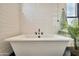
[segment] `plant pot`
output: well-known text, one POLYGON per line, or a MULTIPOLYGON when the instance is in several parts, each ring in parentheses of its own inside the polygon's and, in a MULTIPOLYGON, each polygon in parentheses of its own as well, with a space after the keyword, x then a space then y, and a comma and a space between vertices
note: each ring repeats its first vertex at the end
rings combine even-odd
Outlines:
POLYGON ((71 56, 79 56, 79 47, 78 47, 77 51, 74 47, 70 47, 71 56))

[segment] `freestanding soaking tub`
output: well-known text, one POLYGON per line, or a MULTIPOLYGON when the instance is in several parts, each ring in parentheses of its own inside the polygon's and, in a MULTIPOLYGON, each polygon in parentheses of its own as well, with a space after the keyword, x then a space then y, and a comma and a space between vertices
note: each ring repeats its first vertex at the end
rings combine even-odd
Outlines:
POLYGON ((64 53, 66 47, 68 43, 71 38, 69 38, 57 35, 53 35, 52 37, 48 37, 36 38, 32 38, 28 37, 25 35, 20 35, 18 36, 17 36, 6 39, 6 41, 9 41, 17 57, 18 56, 62 56, 64 53))

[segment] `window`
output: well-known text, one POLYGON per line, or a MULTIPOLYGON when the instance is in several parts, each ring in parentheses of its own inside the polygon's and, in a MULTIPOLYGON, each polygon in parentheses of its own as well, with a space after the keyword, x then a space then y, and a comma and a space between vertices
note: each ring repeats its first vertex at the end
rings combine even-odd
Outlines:
POLYGON ((68 3, 67 6, 67 16, 70 17, 75 17, 76 15, 76 9, 77 11, 76 6, 76 4, 74 3, 68 3))
POLYGON ((68 25, 72 25, 70 26, 74 25, 72 24, 74 21, 78 21, 77 12, 77 4, 75 3, 67 3, 67 17, 68 25))

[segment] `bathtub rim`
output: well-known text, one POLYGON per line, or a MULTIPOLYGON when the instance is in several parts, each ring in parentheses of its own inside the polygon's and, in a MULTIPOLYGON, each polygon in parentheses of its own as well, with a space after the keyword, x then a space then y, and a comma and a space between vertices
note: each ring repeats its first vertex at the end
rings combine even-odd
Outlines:
POLYGON ((67 42, 73 40, 72 38, 62 36, 58 35, 54 35, 57 36, 59 37, 59 36, 63 38, 61 39, 62 38, 55 39, 58 37, 53 38, 55 37, 50 37, 44 38, 46 37, 42 38, 28 38, 24 36, 26 35, 18 35, 13 37, 7 38, 4 40, 9 42, 16 41, 54 41, 54 42, 56 41, 60 42, 58 41, 67 42))

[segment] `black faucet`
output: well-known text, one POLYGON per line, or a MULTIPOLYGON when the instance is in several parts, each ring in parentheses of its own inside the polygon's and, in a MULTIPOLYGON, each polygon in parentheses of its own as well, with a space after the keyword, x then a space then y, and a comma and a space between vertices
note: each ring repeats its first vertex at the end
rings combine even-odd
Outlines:
POLYGON ((39 35, 43 35, 43 32, 40 32, 40 29, 38 29, 38 32, 35 32, 35 35, 38 35, 38 38, 42 37, 39 35))

